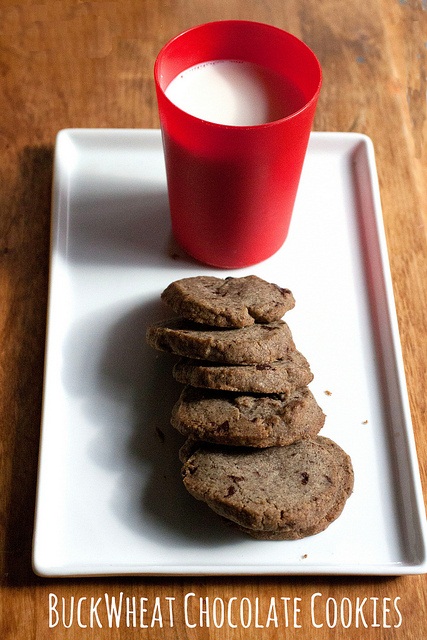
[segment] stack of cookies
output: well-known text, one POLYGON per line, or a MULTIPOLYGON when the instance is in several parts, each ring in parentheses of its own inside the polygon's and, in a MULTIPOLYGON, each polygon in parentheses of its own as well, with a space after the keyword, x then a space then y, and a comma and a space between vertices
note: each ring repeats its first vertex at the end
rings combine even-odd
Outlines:
POLYGON ((350 458, 334 441, 318 435, 326 419, 308 386, 314 377, 306 359, 296 348, 289 328, 282 316, 296 305, 291 291, 253 276, 221 279, 209 275, 182 279, 168 285, 161 297, 176 314, 172 319, 149 326, 146 339, 154 348, 180 356, 173 370, 173 378, 186 385, 172 411, 171 424, 188 439, 180 452, 184 485, 190 493, 240 530, 258 539, 295 539, 321 532, 340 514, 353 488, 353 472, 350 458))

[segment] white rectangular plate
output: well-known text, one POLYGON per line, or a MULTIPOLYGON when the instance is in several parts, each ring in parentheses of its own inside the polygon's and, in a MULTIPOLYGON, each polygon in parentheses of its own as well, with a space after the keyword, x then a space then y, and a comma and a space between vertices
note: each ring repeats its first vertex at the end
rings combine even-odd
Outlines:
POLYGON ((171 239, 161 138, 159 130, 79 130, 59 132, 55 157, 50 295, 43 417, 33 560, 35 572, 44 576, 122 575, 307 574, 392 574, 422 573, 427 570, 425 514, 412 430, 383 227, 373 149, 370 139, 357 133, 312 133, 289 236, 279 253, 253 268, 225 272, 197 264, 184 256, 171 239), (173 357, 155 352, 144 343, 146 326, 167 314, 159 294, 174 279, 201 274, 224 276, 251 273, 292 289, 297 305, 287 316, 297 347, 308 359, 315 377, 310 387, 327 416, 322 434, 332 438, 352 456, 355 473, 355 489, 339 519, 321 534, 298 541, 270 542, 252 540, 229 530, 209 509, 189 496, 182 485, 177 451, 183 439, 169 427, 169 415, 181 388, 171 377, 173 357))

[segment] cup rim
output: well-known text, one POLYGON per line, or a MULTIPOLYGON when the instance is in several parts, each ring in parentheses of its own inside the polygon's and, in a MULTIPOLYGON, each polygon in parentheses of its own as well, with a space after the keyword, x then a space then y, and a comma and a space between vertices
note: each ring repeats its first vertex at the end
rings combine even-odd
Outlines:
POLYGON ((312 104, 317 101, 321 89, 323 77, 321 64, 317 56, 311 48, 302 40, 293 34, 281 28, 271 24, 257 21, 232 19, 230 20, 225 19, 202 23, 188 28, 169 39, 161 48, 156 57, 154 68, 154 77, 156 89, 171 106, 189 118, 214 128, 237 130, 258 130, 277 126, 281 123, 290 121, 303 112, 309 109, 312 104), (160 73, 159 69, 162 58, 169 47, 177 40, 185 36, 189 33, 213 25, 226 24, 224 23, 242 25, 247 24, 269 29, 276 32, 284 33, 289 37, 305 47, 312 56, 317 66, 319 74, 319 80, 316 88, 311 98, 298 110, 282 118, 268 122, 254 125, 241 125, 217 123, 195 116, 182 109, 169 99, 160 83, 160 73))

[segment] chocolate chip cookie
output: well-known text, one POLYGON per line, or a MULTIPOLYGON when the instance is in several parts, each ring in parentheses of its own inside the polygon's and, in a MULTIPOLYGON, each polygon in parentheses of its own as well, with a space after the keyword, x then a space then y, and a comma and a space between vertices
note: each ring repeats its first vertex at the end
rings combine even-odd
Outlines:
POLYGON ((248 365, 228 365, 185 358, 181 358, 175 365, 173 369, 173 376, 179 382, 197 387, 208 388, 230 391, 270 394, 278 393, 290 397, 299 388, 307 385, 312 381, 313 377, 309 364, 304 356, 298 350, 290 350, 283 360, 267 363, 248 365))
POLYGON ((284 321, 278 321, 266 324, 256 324, 238 329, 215 329, 206 325, 200 325, 179 317, 151 325, 147 331, 147 341, 154 348, 190 358, 232 364, 245 364, 268 363, 286 357, 289 350, 295 347, 289 327, 284 321))
POLYGON ((350 462, 342 463, 343 452, 339 454, 341 463, 336 460, 336 444, 318 435, 316 439, 301 440, 284 447, 271 447, 264 449, 253 449, 202 444, 194 451, 183 465, 182 474, 184 485, 191 495, 204 502, 215 512, 240 526, 267 536, 276 535, 288 536, 295 532, 313 531, 333 511, 342 490, 344 467, 349 472, 350 462))
POLYGON ((253 395, 204 389, 186 386, 172 411, 171 424, 184 435, 209 442, 234 446, 266 447, 273 446, 285 446, 299 439, 315 437, 324 424, 325 416, 308 387, 297 389, 290 398, 282 394, 266 395, 253 395))
POLYGON ((219 327, 232 327, 237 328, 251 325, 255 322, 268 323, 279 320, 288 311, 294 307, 295 301, 290 290, 268 282, 254 275, 237 278, 230 277, 223 279, 211 276, 198 276, 181 279, 171 283, 163 292, 161 298, 179 315, 196 322, 219 327))
POLYGON ((323 443, 329 450, 333 456, 337 467, 339 476, 338 483, 338 489, 335 500, 332 506, 323 517, 306 528, 291 527, 283 529, 279 531, 265 531, 252 529, 247 527, 243 527, 229 520, 227 522, 232 526, 258 540, 291 540, 300 539, 304 537, 315 535, 323 531, 340 516, 348 499, 353 491, 354 481, 354 473, 351 460, 347 453, 333 441, 327 438, 323 438, 323 443))

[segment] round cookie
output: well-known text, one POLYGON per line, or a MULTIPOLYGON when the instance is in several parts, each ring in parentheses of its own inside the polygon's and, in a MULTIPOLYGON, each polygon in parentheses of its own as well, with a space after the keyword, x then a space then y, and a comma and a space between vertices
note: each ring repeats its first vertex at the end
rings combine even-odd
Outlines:
POLYGON ((264 449, 246 449, 202 444, 185 462, 182 469, 183 481, 186 488, 197 499, 203 501, 215 512, 243 527, 264 532, 288 532, 296 529, 304 531, 316 525, 332 508, 336 501, 340 482, 338 467, 330 450, 322 444, 322 437, 318 436, 315 440, 302 440, 285 447, 272 447, 264 449))
POLYGON ((237 393, 217 391, 186 386, 172 411, 171 424, 184 435, 193 437, 203 441, 234 446, 268 447, 273 446, 285 446, 299 439, 315 437, 324 424, 325 416, 308 387, 299 388, 289 399, 282 395, 244 395, 237 393))
POLYGON ((354 479, 354 473, 350 457, 334 442, 327 438, 323 438, 324 444, 334 456, 338 468, 339 478, 338 483, 339 483, 337 495, 334 503, 329 511, 315 523, 305 529, 293 528, 291 527, 277 532, 256 530, 238 525, 230 520, 226 520, 230 525, 258 540, 294 540, 318 534, 323 531, 340 516, 348 499, 353 491, 354 479))
POLYGON ((291 350, 283 360, 257 365, 226 365, 185 358, 181 358, 175 365, 173 369, 173 376, 179 382, 197 387, 217 389, 227 391, 238 391, 250 393, 283 394, 289 397, 297 389, 307 385, 314 379, 306 358, 298 350, 291 350))
POLYGON ((286 312, 294 307, 295 303, 294 297, 289 289, 282 288, 275 284, 269 283, 255 275, 237 278, 231 277, 223 279, 211 276, 200 276, 184 278, 171 283, 163 292, 161 297, 175 312, 184 317, 196 322, 219 327, 240 327, 249 326, 255 322, 268 323, 279 320, 286 312))
POLYGON ((190 358, 233 364, 268 363, 285 357, 290 349, 295 348, 290 329, 286 323, 282 321, 266 324, 256 324, 239 329, 218 329, 196 324, 181 318, 175 318, 152 325, 147 329, 147 341, 154 348, 190 358))

